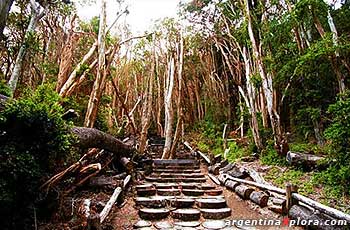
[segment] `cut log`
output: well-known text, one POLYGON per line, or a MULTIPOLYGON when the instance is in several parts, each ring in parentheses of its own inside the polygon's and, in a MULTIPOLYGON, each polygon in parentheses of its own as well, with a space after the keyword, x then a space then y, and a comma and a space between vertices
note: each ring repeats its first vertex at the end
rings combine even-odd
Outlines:
POLYGON ((204 218, 207 219, 223 219, 230 216, 231 214, 231 209, 229 208, 223 208, 219 209, 201 209, 201 212, 204 218))
POLYGON ((133 162, 129 160, 129 159, 125 157, 121 157, 119 160, 120 164, 121 163, 128 173, 131 173, 133 171, 134 167, 133 162))
MULTIPOLYGON (((337 219, 344 220, 346 220, 350 225, 350 215, 330 207, 326 206, 315 201, 311 199, 301 195, 297 193, 292 193, 292 197, 297 200, 308 205, 313 208, 317 209, 326 214, 337 219)), ((245 184, 249 185, 265 190, 267 190, 281 194, 286 194, 286 190, 282 189, 276 187, 271 185, 261 184, 255 182, 244 180, 237 178, 235 178, 226 174, 225 173, 226 178, 235 181, 245 184)))
POLYGON ((178 219, 184 221, 195 221, 200 219, 200 211, 196 209, 178 209, 174 211, 172 211, 172 216, 174 219, 178 219))
POLYGON ((220 169, 220 173, 225 173, 231 170, 235 167, 235 163, 230 163, 228 164, 224 167, 220 169))
POLYGON ((214 165, 208 167, 208 171, 214 175, 219 175, 220 163, 218 163, 214 165))
POLYGON ((344 229, 344 226, 328 226, 321 223, 325 223, 326 220, 334 220, 334 219, 330 217, 318 212, 314 212, 305 207, 298 205, 293 205, 289 211, 289 216, 295 221, 295 225, 299 225, 303 224, 304 225, 302 222, 312 221, 313 224, 307 224, 308 228, 308 229, 327 230, 337 230, 344 229), (316 222, 320 223, 322 224, 315 225, 316 222))
POLYGON ((225 174, 220 174, 218 177, 218 179, 221 184, 221 185, 225 185, 227 179, 226 178, 224 175, 225 174))
POLYGON ((170 211, 171 210, 165 209, 154 209, 144 208, 139 210, 139 215, 142 219, 149 220, 157 220, 165 218, 169 215, 170 211))
POLYGON ((249 198, 251 194, 254 190, 253 188, 248 187, 244 185, 239 185, 235 187, 235 192, 243 199, 249 199, 249 198))
POLYGON ((272 211, 277 213, 282 214, 284 215, 285 213, 285 209, 280 205, 272 205, 267 208, 272 211))
POLYGON ((247 171, 243 168, 239 168, 236 166, 234 167, 229 171, 225 173, 229 175, 230 175, 230 176, 243 179, 244 178, 248 177, 249 175, 247 171))
POLYGON ((250 195, 250 200, 257 204, 261 207, 263 208, 266 207, 268 202, 269 196, 264 193, 265 192, 257 191, 253 191, 250 195))
POLYGON ((101 210, 100 217, 100 221, 101 223, 105 220, 113 206, 116 202, 118 198, 122 191, 121 187, 117 187, 111 197, 102 211, 101 210))
POLYGON ((225 187, 229 189, 230 190, 235 191, 235 189, 240 183, 230 180, 226 180, 225 185, 225 187))
POLYGON ((325 158, 323 157, 317 156, 310 154, 301 153, 297 152, 288 151, 286 157, 286 159, 290 165, 296 166, 300 166, 306 169, 310 169, 317 168, 325 158))

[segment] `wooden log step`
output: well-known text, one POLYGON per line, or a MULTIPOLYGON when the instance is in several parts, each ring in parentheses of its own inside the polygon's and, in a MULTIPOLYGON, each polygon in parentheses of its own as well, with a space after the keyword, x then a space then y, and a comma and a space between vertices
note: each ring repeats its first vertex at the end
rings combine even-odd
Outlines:
POLYGON ((153 175, 157 177, 157 176, 164 177, 169 177, 186 178, 204 178, 205 176, 204 174, 200 173, 163 173, 159 174, 151 174, 153 175))
POLYGON ((168 189, 177 188, 178 186, 178 184, 176 183, 156 183, 153 185, 157 188, 155 189, 168 189))
POLYGON ((203 217, 206 219, 214 219, 218 220, 219 219, 223 219, 230 216, 231 214, 231 209, 229 208, 222 208, 220 209, 200 209, 201 212, 203 217))
POLYGON ((198 183, 179 183, 179 187, 181 187, 183 189, 197 189, 201 188, 201 185, 198 183))
POLYGON ((165 165, 170 166, 168 165, 184 166, 188 166, 197 165, 200 163, 196 160, 190 159, 169 159, 171 160, 165 159, 154 159, 153 162, 154 165, 165 165))
POLYGON ((154 169, 153 172, 156 173, 199 173, 202 171, 199 169, 154 169))
POLYGON ((153 225, 158 229, 173 229, 174 225, 171 223, 167 221, 160 221, 162 222, 158 222, 153 225))
POLYGON ((138 229, 140 228, 151 227, 152 225, 152 223, 150 221, 140 220, 134 224, 133 227, 138 229))
POLYGON ((225 183, 225 187, 229 189, 230 190, 235 191, 235 189, 239 184, 240 183, 231 180, 227 180, 225 183))
POLYGON ((222 189, 212 189, 210 190, 206 190, 205 193, 207 195, 215 196, 220 195, 224 192, 223 191, 222 189))
POLYGON ((272 205, 268 207, 268 209, 274 212, 281 214, 285 214, 286 210, 281 206, 283 205, 272 205))
POLYGON ((226 206, 226 200, 224 199, 214 199, 202 198, 200 199, 196 199, 196 203, 199 208, 208 209, 214 209, 225 208, 226 206))
POLYGON ((135 192, 137 192, 137 196, 145 197, 150 196, 154 196, 156 193, 156 189, 154 188, 147 188, 145 189, 139 189, 135 192))
POLYGON ((158 220, 166 218, 170 214, 170 210, 168 209, 163 209, 165 208, 159 209, 144 208, 139 210, 139 214, 140 218, 147 220, 158 220))
POLYGON ((158 195, 167 196, 176 196, 181 194, 181 191, 178 189, 157 189, 157 193, 158 195))
POLYGON ((178 222, 174 222, 174 224, 176 227, 185 228, 195 228, 200 226, 200 222, 196 221, 180 221, 178 222))
POLYGON ((149 189, 153 188, 155 186, 152 184, 144 184, 140 185, 137 185, 135 186, 136 190, 149 189))
POLYGON ((145 177, 146 181, 155 182, 167 182, 165 183, 174 182, 191 182, 198 183, 205 182, 206 180, 206 178, 169 178, 151 177, 145 177))
POLYGON ((212 196, 206 195, 208 196, 204 196, 201 198, 210 199, 225 199, 224 195, 212 196))
POLYGON ((154 165, 153 168, 156 169, 163 169, 180 170, 196 170, 200 169, 200 166, 198 165, 186 166, 188 165, 154 165))
POLYGON ((223 220, 207 220, 203 222, 202 225, 205 229, 211 230, 218 229, 222 229, 226 227, 226 222, 223 220))
POLYGON ((191 196, 200 196, 204 195, 204 190, 194 189, 183 189, 182 192, 184 195, 191 196))
POLYGON ((171 206, 177 208, 189 208, 193 206, 195 202, 195 200, 191 198, 174 198, 176 199, 171 199, 170 202, 171 206))
POLYGON ((208 184, 204 184, 199 187, 203 190, 209 190, 216 189, 216 186, 214 185, 208 184))
POLYGON ((156 197, 136 197, 135 199, 135 203, 138 207, 139 206, 150 208, 158 208, 165 207, 166 205, 166 199, 160 197, 154 196, 156 197))
POLYGON ((195 221, 200 219, 200 216, 201 212, 199 210, 195 209, 179 209, 172 211, 172 216, 174 219, 178 219, 184 221, 195 221))
POLYGON ((269 196, 265 193, 261 191, 253 191, 250 195, 249 197, 251 201, 252 201, 257 204, 261 207, 263 208, 266 207, 268 202, 269 196))
POLYGON ((235 192, 243 199, 249 199, 250 195, 254 190, 253 188, 248 187, 244 185, 239 185, 235 187, 235 192))

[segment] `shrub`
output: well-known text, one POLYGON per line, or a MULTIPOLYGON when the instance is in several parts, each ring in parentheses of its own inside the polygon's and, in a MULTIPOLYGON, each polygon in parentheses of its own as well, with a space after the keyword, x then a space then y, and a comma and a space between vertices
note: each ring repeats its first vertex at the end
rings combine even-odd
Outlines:
POLYGON ((45 85, 39 87, 37 91, 27 93, 24 99, 10 101, 0 115, 0 159, 0 216, 5 217, 4 229, 25 229, 29 228, 28 217, 32 217, 33 207, 39 199, 39 186, 42 178, 46 175, 52 174, 56 169, 57 165, 63 167, 65 163, 74 156, 69 153, 70 143, 73 141, 72 137, 69 133, 69 127, 61 117, 63 110, 59 103, 59 96, 49 87, 45 85))

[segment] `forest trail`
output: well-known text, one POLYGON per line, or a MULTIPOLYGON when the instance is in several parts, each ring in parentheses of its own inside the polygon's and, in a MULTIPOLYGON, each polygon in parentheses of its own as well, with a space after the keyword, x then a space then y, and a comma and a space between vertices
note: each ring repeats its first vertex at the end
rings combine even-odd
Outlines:
POLYGON ((228 190, 223 186, 218 185, 213 182, 208 175, 208 169, 206 165, 200 161, 199 157, 188 151, 181 150, 176 153, 176 159, 168 160, 160 160, 158 154, 152 154, 156 158, 151 165, 152 172, 146 176, 142 180, 136 181, 132 189, 132 192, 128 194, 126 200, 127 204, 120 208, 116 208, 111 216, 111 225, 116 229, 275 229, 280 227, 272 226, 245 227, 240 225, 228 226, 228 220, 264 220, 269 219, 274 220, 278 219, 282 221, 282 217, 268 210, 262 209, 248 201, 243 200, 233 192, 228 190))

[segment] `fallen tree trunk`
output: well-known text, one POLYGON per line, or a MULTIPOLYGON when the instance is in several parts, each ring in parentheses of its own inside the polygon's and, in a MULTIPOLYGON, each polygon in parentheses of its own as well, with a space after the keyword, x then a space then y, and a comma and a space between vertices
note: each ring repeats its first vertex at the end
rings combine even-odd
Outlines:
POLYGON ((117 187, 114 192, 110 199, 102 211, 101 210, 100 217, 100 221, 101 223, 105 220, 113 206, 116 202, 119 196, 122 191, 123 190, 119 187, 117 187))
POLYGON ((97 148, 104 149, 117 155, 122 156, 130 156, 135 150, 130 146, 125 144, 121 141, 111 135, 108 134, 93 128, 77 127, 73 127, 71 131, 78 139, 77 143, 75 143, 76 146, 82 148, 97 148))
POLYGON ((230 180, 226 180, 225 184, 224 182, 226 188, 231 189, 229 190, 235 191, 235 189, 240 183, 230 180))
POLYGON ((302 166, 302 167, 310 169, 315 168, 326 158, 318 156, 317 156, 310 154, 301 153, 297 152, 288 151, 286 157, 286 159, 290 165, 297 166, 302 166))
POLYGON ((218 163, 214 165, 208 167, 208 171, 214 175, 219 175, 220 163, 218 163))

